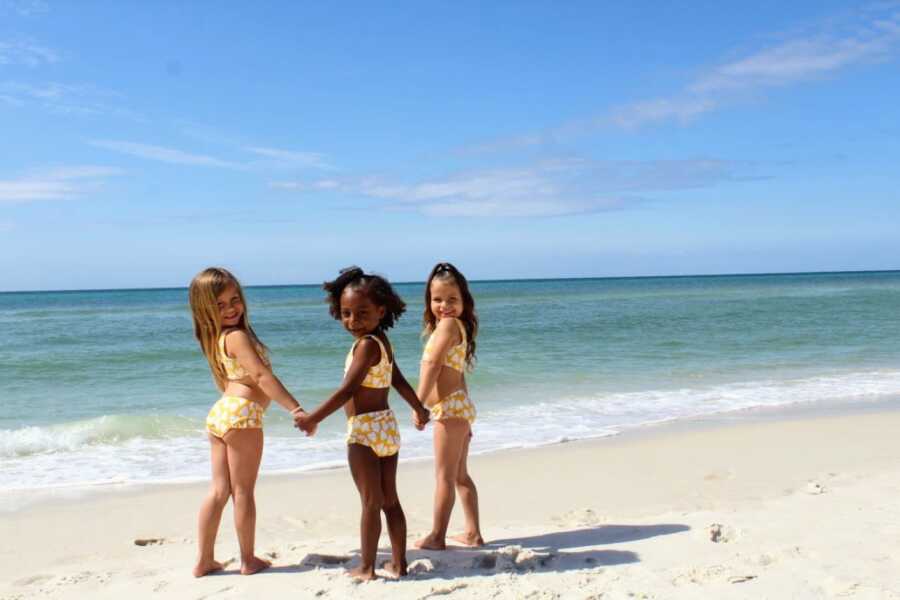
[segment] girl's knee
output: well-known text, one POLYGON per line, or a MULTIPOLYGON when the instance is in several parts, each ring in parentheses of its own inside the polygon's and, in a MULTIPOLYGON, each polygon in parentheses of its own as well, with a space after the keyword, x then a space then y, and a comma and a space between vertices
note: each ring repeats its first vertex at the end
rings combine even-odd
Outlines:
POLYGON ((459 476, 459 469, 454 465, 452 466, 445 466, 437 468, 435 474, 436 478, 440 481, 447 482, 451 484, 456 481, 459 476))
POLYGON ((380 512, 385 504, 383 494, 377 493, 363 495, 361 498, 363 510, 380 512))
POLYGON ((395 510, 400 508, 400 504, 398 496, 395 494, 391 495, 386 495, 383 500, 383 510, 388 511, 395 510))
POLYGON ((234 498, 234 502, 243 502, 252 501, 254 497, 254 490, 253 486, 233 486, 231 490, 231 494, 234 498))
POLYGON ((221 487, 217 486, 210 489, 210 495, 214 503, 219 506, 224 506, 228 501, 231 495, 231 491, 230 487, 221 487))
POLYGON ((466 474, 462 474, 457 476, 455 483, 457 487, 461 487, 466 488, 473 486, 473 483, 470 477, 466 474))

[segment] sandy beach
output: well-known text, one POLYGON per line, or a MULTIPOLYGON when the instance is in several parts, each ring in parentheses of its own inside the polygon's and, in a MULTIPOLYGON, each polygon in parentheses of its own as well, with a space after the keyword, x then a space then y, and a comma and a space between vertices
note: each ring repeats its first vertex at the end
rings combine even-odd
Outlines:
MULTIPOLYGON (((479 486, 487 546, 480 549, 454 549, 444 552, 409 550, 410 576, 400 582, 384 578, 359 585, 342 573, 358 559, 357 497, 346 469, 261 478, 258 489, 257 552, 274 560, 273 569, 250 578, 236 574, 237 546, 228 508, 219 537, 217 557, 231 562, 224 573, 196 580, 189 573, 195 553, 195 516, 205 484, 162 485, 133 489, 111 489, 47 501, 0 515, 0 599, 37 598, 344 598, 348 597, 399 598, 900 598, 900 444, 896 443, 900 410, 889 407, 846 414, 798 413, 762 418, 727 417, 644 428, 612 438, 493 453, 472 458, 472 471, 479 486)), ((402 463, 399 488, 409 524, 410 543, 429 526, 432 490, 430 461, 402 463)))

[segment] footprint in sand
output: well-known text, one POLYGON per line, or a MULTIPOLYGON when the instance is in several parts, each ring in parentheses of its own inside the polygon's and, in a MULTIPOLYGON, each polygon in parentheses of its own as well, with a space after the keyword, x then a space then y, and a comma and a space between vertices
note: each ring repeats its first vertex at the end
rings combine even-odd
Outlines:
POLYGON ((711 580, 720 579, 727 573, 727 568, 722 565, 713 565, 708 567, 694 567, 683 573, 676 575, 671 581, 673 585, 680 586, 690 584, 698 584, 707 582, 711 580))
POLYGON ((823 485, 815 481, 811 481, 807 483, 805 490, 807 494, 814 495, 819 495, 825 493, 826 489, 823 485))
POLYGON ((456 591, 467 588, 469 586, 464 583, 460 583, 443 588, 431 588, 431 591, 427 594, 419 598, 419 600, 425 600, 433 597, 449 595, 456 591))
POLYGON ((12 585, 19 586, 29 586, 46 582, 53 579, 54 575, 41 574, 37 574, 14 581, 12 585))
POLYGON ((140 569, 133 571, 131 575, 138 578, 152 577, 157 575, 158 571, 154 569, 144 568, 145 569, 140 569))
POLYGON ((347 555, 333 555, 312 553, 306 555, 300 563, 303 566, 332 566, 344 564, 350 561, 352 557, 347 555))
POLYGON ((196 600, 205 600, 208 598, 212 598, 220 594, 231 591, 234 587, 229 586, 220 589, 215 592, 214 593, 198 597, 196 600))
POLYGON ((306 528, 309 524, 307 520, 300 518, 286 516, 281 518, 289 524, 301 528, 306 528))
POLYGON ((731 527, 718 523, 712 523, 707 529, 709 540, 715 543, 728 543, 737 539, 737 532, 731 527))
POLYGON ((141 547, 155 545, 160 545, 166 543, 167 540, 164 538, 134 538, 134 544, 141 547))
POLYGON ((735 472, 729 469, 726 470, 714 471, 704 476, 704 481, 719 481, 730 480, 735 478, 735 472))
POLYGON ((588 508, 583 508, 570 511, 552 518, 553 521, 567 527, 576 526, 585 527, 598 525, 604 522, 604 519, 592 509, 588 508))
POLYGON ((108 576, 105 577, 101 574, 96 574, 90 571, 83 571, 81 572, 60 577, 57 585, 68 585, 84 583, 96 577, 101 583, 108 579, 108 576))
POLYGON ((777 562, 777 559, 771 555, 767 554, 762 554, 757 556, 753 562, 759 566, 766 567, 770 566, 776 562, 777 562))

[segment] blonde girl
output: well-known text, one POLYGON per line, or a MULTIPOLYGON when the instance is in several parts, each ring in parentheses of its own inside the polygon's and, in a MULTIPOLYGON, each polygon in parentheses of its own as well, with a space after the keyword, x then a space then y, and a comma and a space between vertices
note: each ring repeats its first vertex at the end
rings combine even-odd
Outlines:
POLYGON ((222 512, 229 498, 233 499, 235 525, 240 548, 242 574, 250 575, 269 567, 270 563, 254 555, 256 512, 254 490, 263 450, 263 416, 272 399, 294 414, 303 412, 298 403, 272 372, 267 349, 258 338, 250 325, 243 291, 237 279, 225 269, 213 267, 203 270, 190 283, 189 294, 195 335, 209 364, 215 384, 223 394, 209 412, 206 421, 206 429, 211 448, 212 480, 209 492, 201 505, 198 522, 199 553, 192 575, 199 577, 222 569, 223 565, 214 559, 214 546, 222 512))
POLYGON ((428 535, 414 544, 420 549, 445 550, 449 520, 458 492, 465 517, 465 531, 451 539, 466 546, 480 546, 484 543, 480 528, 477 489, 468 471, 467 460, 476 412, 468 391, 464 373, 474 365, 478 322, 473 299, 465 278, 451 263, 439 263, 431 271, 425 285, 424 334, 430 335, 422 357, 417 395, 430 410, 434 428, 434 445, 436 485, 432 529, 428 535))

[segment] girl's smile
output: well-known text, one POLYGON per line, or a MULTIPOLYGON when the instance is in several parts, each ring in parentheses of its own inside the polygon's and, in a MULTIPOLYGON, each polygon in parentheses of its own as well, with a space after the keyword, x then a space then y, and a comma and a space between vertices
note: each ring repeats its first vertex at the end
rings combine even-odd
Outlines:
POLYGON ((241 299, 236 286, 230 284, 217 298, 217 305, 222 323, 223 327, 233 327, 239 324, 243 315, 244 309, 241 299))
POLYGON ((341 321, 346 330, 351 333, 354 337, 358 338, 371 333, 377 329, 386 311, 385 307, 374 304, 364 292, 348 287, 342 292, 340 300, 341 321))
POLYGON ((431 311, 438 319, 449 318, 459 318, 462 314, 463 309, 462 296, 458 286, 455 282, 435 278, 430 284, 431 302, 431 311))

